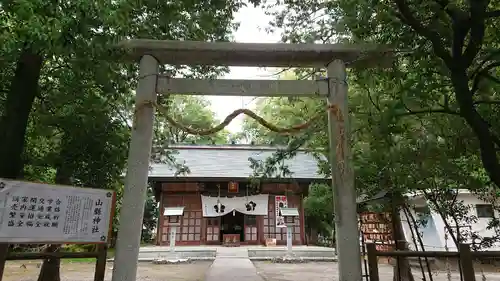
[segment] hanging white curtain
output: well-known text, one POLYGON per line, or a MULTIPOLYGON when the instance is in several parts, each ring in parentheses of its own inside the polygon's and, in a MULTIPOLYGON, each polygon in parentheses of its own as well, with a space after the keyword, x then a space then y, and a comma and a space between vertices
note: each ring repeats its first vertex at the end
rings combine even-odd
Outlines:
POLYGON ((247 215, 267 215, 268 211, 268 204, 269 194, 261 194, 260 195, 256 195, 241 197, 219 197, 201 196, 202 200, 203 217, 217 217, 225 215, 233 211, 234 210, 247 215), (219 210, 218 200, 221 208, 219 210))

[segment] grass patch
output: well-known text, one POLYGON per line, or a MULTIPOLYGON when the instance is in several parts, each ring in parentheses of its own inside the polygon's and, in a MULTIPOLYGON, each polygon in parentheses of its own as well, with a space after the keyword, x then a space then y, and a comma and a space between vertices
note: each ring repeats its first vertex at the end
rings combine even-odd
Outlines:
POLYGON ((63 264, 83 263, 94 263, 96 262, 96 258, 73 258, 69 259, 62 259, 61 262, 63 264))
MULTIPOLYGON (((94 263, 96 262, 96 258, 70 258, 68 259, 61 259, 61 262, 64 263, 94 263)), ((107 252, 107 259, 112 258, 113 258, 115 253, 114 249, 109 249, 107 252)))

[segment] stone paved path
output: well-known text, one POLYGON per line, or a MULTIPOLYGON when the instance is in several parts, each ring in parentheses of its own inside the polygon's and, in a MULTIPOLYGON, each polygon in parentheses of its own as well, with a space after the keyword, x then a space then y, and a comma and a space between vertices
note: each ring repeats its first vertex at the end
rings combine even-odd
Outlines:
POLYGON ((249 259, 247 250, 243 248, 218 248, 216 258, 206 274, 205 281, 263 281, 262 277, 259 276, 253 263, 249 259))

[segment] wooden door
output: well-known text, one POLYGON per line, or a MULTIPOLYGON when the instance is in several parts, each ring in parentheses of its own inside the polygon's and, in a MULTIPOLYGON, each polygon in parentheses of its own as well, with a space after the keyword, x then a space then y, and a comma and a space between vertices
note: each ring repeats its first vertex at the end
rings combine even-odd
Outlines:
POLYGON ((257 217, 252 215, 245 215, 244 220, 245 218, 244 225, 244 231, 245 242, 253 242, 257 243, 258 242, 257 221, 257 217))
POLYGON ((220 217, 215 217, 217 218, 206 218, 206 243, 209 244, 216 244, 220 243, 220 236, 219 238, 220 232, 220 217))

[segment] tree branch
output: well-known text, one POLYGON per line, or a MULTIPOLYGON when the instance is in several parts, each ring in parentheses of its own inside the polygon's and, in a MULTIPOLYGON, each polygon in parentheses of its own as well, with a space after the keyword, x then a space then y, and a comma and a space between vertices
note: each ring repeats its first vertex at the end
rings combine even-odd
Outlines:
POLYGON ((480 101, 476 101, 474 102, 475 106, 477 104, 489 104, 491 105, 496 104, 500 104, 500 100, 493 100, 489 101, 485 100, 478 100, 480 101))
MULTIPOLYGON (((481 122, 485 125, 490 137, 491 137, 494 146, 495 144, 496 146, 496 148, 500 148, 500 137, 497 136, 492 129, 492 125, 484 118, 479 114, 475 108, 472 109, 472 110, 480 122, 481 122)), ((473 105, 475 103, 474 101, 473 105)))
POLYGON ((443 60, 448 66, 452 66, 453 61, 450 55, 446 50, 440 36, 438 32, 433 31, 426 27, 414 17, 405 0, 394 0, 395 3, 398 9, 401 14, 399 17, 402 21, 404 23, 408 25, 416 31, 420 35, 426 38, 431 41, 435 54, 443 60))
POLYGON ((404 101, 402 97, 401 98, 401 102, 403 106, 407 111, 408 112, 403 112, 395 115, 398 116, 406 116, 415 115, 426 114, 439 113, 452 115, 461 116, 460 112, 452 110, 449 106, 449 102, 447 97, 446 94, 444 100, 445 104, 443 105, 439 105, 442 107, 433 109, 432 108, 426 109, 412 110, 404 101))
MULTIPOLYGON (((484 69, 484 65, 492 61, 495 61, 495 57, 498 56, 500 59, 500 49, 494 49, 496 50, 492 50, 486 55, 475 69, 476 70, 472 71, 471 76, 472 77, 482 70, 484 69)), ((492 68, 491 66, 490 70, 492 68)))
POLYGON ((484 75, 486 76, 485 77, 493 81, 494 82, 498 83, 499 85, 500 83, 500 78, 492 76, 492 75, 488 73, 484 75))
POLYGON ((454 19, 456 15, 448 8, 449 2, 449 0, 435 0, 435 2, 439 4, 443 9, 450 17, 450 18, 454 19))
POLYGON ((369 89, 365 89, 367 90, 369 99, 372 104, 375 108, 376 110, 380 112, 381 110, 380 106, 374 101, 372 95, 371 96, 371 91, 369 89))
POLYGON ((448 5, 450 4, 448 0, 435 0, 449 16, 451 18, 452 22, 453 37, 452 44, 452 58, 459 58, 462 56, 463 48, 465 43, 465 39, 469 31, 470 27, 469 19, 467 14, 454 5, 448 5))
POLYGON ((486 13, 486 18, 491 18, 500 17, 500 10, 494 10, 496 11, 491 11, 486 13))
POLYGON ((486 10, 490 0, 469 0, 470 14, 470 37, 469 42, 463 55, 463 67, 468 68, 478 53, 482 46, 485 33, 485 26, 486 10))
POLYGON ((113 105, 109 103, 108 104, 113 110, 116 115, 117 113, 118 118, 127 126, 130 131, 133 128, 128 124, 130 123, 129 119, 126 118, 118 108, 113 105))
POLYGON ((463 54, 463 49, 465 44, 465 40, 470 29, 470 20, 467 15, 457 8, 455 8, 453 20, 452 27, 453 32, 452 49, 452 57, 456 60, 460 60, 463 54))
POLYGON ((500 67, 500 61, 498 61, 490 64, 486 66, 482 69, 481 70, 477 70, 473 77, 471 92, 473 95, 478 89, 481 78, 485 77, 490 79, 491 80, 500 84, 500 79, 493 76, 489 73, 490 70, 497 67, 500 67))
POLYGON ((439 109, 430 109, 412 110, 408 108, 407 107, 408 112, 407 112, 396 114, 396 116, 409 116, 413 115, 426 114, 439 113, 453 115, 457 116, 461 116, 460 112, 451 110, 452 109, 447 109, 443 108, 439 109))

